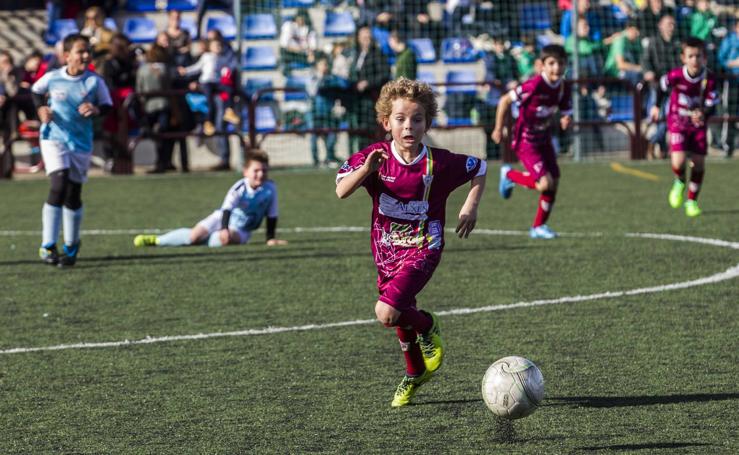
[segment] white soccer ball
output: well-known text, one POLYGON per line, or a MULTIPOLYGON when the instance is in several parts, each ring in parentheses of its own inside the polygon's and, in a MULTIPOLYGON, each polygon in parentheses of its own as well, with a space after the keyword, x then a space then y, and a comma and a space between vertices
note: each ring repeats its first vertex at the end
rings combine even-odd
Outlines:
POLYGON ((504 418, 513 420, 525 417, 533 413, 544 399, 544 380, 541 372, 537 366, 529 360, 518 356, 509 356, 498 360, 490 366, 483 377, 482 386, 482 395, 487 407, 497 415, 504 418))

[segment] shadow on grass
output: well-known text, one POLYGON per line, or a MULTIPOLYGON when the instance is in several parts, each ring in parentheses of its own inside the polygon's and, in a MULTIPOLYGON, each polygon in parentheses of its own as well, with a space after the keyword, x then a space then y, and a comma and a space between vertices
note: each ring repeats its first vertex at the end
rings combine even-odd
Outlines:
POLYGON ((739 214, 739 209, 717 210, 712 210, 708 209, 710 210, 704 210, 702 211, 702 215, 707 216, 722 215, 739 214))
POLYGON ((548 397, 544 406, 562 406, 581 407, 602 408, 642 406, 661 404, 674 404, 715 401, 734 400, 739 399, 739 393, 722 393, 718 394, 692 394, 652 396, 612 397, 548 397))
POLYGON ((579 447, 578 450, 587 451, 596 451, 607 450, 611 451, 622 450, 637 450, 660 449, 674 449, 692 447, 711 446, 711 444, 701 443, 677 442, 670 442, 666 443, 655 443, 633 444, 614 445, 583 447, 579 447))

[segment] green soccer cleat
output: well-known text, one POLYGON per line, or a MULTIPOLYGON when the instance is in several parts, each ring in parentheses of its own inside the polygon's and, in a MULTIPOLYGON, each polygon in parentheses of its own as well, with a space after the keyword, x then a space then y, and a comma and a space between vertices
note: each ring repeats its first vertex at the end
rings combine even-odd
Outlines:
POLYGON ((696 217, 700 215, 701 215, 702 211, 698 205, 696 200, 689 199, 689 200, 685 202, 685 212, 688 217, 696 217))
POLYGON ((679 180, 675 180, 671 189, 669 193, 668 200, 671 207, 677 209, 682 205, 683 201, 683 195, 685 187, 685 183, 684 183, 679 180))
POLYGON ((431 312, 423 312, 432 318, 433 324, 428 333, 417 336, 417 341, 421 350, 426 368, 432 373, 439 369, 443 361, 444 351, 444 343, 440 331, 440 324, 436 315, 431 312))
POLYGON ((157 246, 158 244, 158 235, 145 235, 137 235, 134 239, 134 247, 157 246))
POLYGON ((59 256, 58 251, 56 245, 53 245, 47 248, 45 247, 40 247, 39 252, 39 256, 43 263, 50 265, 57 265, 59 261, 59 256))
POLYGON ((412 377, 412 376, 405 375, 396 390, 391 406, 394 407, 401 407, 409 404, 417 389, 422 385, 430 380, 434 373, 427 369, 419 376, 412 377))

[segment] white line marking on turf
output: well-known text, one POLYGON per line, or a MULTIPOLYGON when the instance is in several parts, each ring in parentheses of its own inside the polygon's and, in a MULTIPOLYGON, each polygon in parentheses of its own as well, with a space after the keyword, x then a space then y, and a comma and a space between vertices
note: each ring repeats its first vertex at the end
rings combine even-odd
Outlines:
MULTIPOLYGON (((374 324, 375 320, 369 319, 285 327, 271 327, 225 332, 220 332, 154 337, 148 336, 144 339, 102 342, 87 342, 36 347, 23 347, 0 350, 0 354, 10 354, 79 349, 118 347, 178 341, 185 341, 227 337, 252 336, 325 329, 332 328, 374 324)), ((739 263, 724 271, 709 276, 688 281, 621 291, 611 291, 595 294, 571 296, 473 308, 462 308, 437 312, 441 315, 461 315, 569 303, 606 299, 683 289, 721 282, 739 277, 739 263)), ((739 249, 739 242, 732 242, 716 239, 668 234, 640 233, 626 233, 625 237, 678 241, 703 244, 734 249, 739 249)), ((292 228, 292 232, 357 232, 368 231, 365 227, 336 227, 292 228)), ((526 235, 527 231, 514 231, 479 229, 476 233, 486 235, 526 235)), ((591 234, 569 234, 573 236, 602 236, 602 232, 591 234)))

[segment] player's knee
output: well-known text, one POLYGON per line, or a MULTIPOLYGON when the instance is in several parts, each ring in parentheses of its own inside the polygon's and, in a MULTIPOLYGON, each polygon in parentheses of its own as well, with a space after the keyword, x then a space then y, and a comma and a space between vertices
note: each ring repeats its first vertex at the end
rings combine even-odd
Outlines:
POLYGON ((82 207, 81 194, 81 183, 70 182, 67 187, 67 191, 65 192, 64 203, 65 207, 71 210, 77 210, 82 207))
POLYGON ((50 187, 47 202, 50 205, 59 207, 63 205, 69 182, 67 176, 69 171, 65 170, 64 170, 54 172, 49 175, 50 183, 50 187))
POLYGON ((396 310, 392 307, 384 302, 378 301, 375 307, 375 313, 378 320, 382 324, 387 327, 391 327, 396 325, 400 312, 396 310))
POLYGON ((537 181, 536 186, 537 190, 541 192, 548 191, 554 191, 556 188, 556 182, 553 178, 548 175, 542 177, 537 181))

